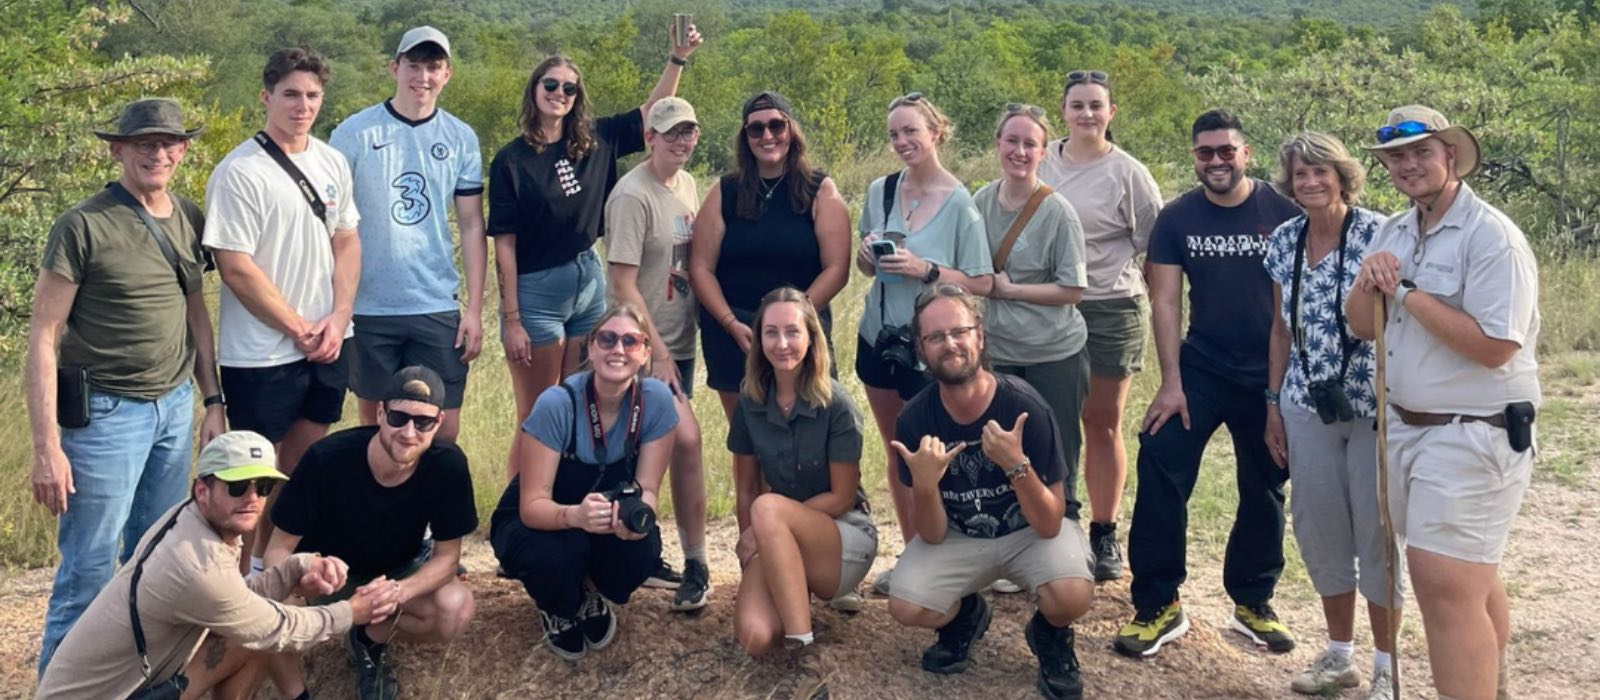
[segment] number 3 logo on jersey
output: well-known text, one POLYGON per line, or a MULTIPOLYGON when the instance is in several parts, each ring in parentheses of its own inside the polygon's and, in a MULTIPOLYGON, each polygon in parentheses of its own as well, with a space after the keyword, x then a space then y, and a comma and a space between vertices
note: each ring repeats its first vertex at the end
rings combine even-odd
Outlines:
POLYGON ((397 191, 397 200, 391 205, 391 215, 395 222, 404 225, 414 225, 425 219, 431 211, 431 203, 426 195, 426 180, 417 172, 404 172, 390 183, 397 191))

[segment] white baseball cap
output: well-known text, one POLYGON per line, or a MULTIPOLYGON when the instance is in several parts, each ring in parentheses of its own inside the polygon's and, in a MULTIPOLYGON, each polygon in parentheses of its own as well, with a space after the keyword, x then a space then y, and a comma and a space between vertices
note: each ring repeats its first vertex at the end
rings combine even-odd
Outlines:
POLYGON ((440 46, 447 56, 451 55, 451 49, 448 38, 439 30, 430 26, 420 26, 408 30, 402 37, 395 53, 396 58, 421 44, 431 42, 440 46))

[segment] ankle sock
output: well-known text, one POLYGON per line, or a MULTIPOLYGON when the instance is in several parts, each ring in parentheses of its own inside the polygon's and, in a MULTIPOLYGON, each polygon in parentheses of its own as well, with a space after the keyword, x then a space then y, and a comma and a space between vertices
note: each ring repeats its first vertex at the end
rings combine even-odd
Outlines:
POLYGON ((1374 650, 1373 659, 1373 667, 1375 672, 1380 669, 1389 669, 1392 661, 1390 653, 1379 650, 1374 650))
POLYGON ((1354 644, 1353 640, 1345 641, 1338 641, 1330 639, 1327 643, 1326 651, 1339 655, 1341 658, 1348 659, 1353 655, 1354 648, 1354 644))
POLYGON ((684 549, 684 557, 686 562, 690 560, 699 560, 702 564, 706 562, 705 548, 703 545, 699 547, 691 549, 684 549))
POLYGON ((808 646, 814 643, 814 632, 808 632, 803 634, 786 634, 784 639, 799 642, 801 647, 808 646))
POLYGON ((264 571, 264 560, 260 557, 252 556, 250 566, 251 574, 259 573, 264 571))

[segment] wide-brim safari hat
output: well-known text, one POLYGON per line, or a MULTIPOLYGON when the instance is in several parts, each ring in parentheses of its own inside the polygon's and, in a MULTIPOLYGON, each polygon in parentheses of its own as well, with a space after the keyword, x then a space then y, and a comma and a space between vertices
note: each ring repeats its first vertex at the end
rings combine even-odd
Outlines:
POLYGON ((114 131, 93 131, 96 136, 107 141, 121 141, 152 134, 166 135, 184 139, 191 139, 203 132, 203 127, 188 129, 184 127, 181 107, 176 101, 168 98, 146 98, 129 103, 122 110, 114 131))
POLYGON ((1389 114, 1385 125, 1377 131, 1377 144, 1363 145, 1364 149, 1372 153, 1387 166, 1387 151, 1429 138, 1435 138, 1455 148, 1455 166, 1457 177, 1464 179, 1474 173, 1479 167, 1481 155, 1478 141, 1467 128, 1452 124, 1439 112, 1423 105, 1409 105, 1394 109, 1389 114))

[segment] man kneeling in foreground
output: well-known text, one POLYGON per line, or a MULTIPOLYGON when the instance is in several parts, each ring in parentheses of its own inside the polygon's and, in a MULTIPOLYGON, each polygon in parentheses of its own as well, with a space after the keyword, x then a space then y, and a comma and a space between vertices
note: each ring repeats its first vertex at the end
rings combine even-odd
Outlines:
POLYGON ((1059 700, 1083 697, 1071 623, 1088 611, 1094 593, 1088 541, 1077 521, 1079 505, 1069 491, 1076 480, 1067 467, 1053 413, 1038 393, 1023 380, 984 369, 984 318, 980 299, 954 285, 937 285, 919 298, 911 327, 918 351, 936 381, 907 402, 898 418, 894 446, 902 458, 899 479, 913 489, 915 538, 908 544, 897 566, 888 610, 903 625, 936 629, 938 641, 923 653, 921 664, 929 672, 947 674, 967 670, 971 646, 987 631, 992 613, 979 592, 1002 576, 1027 588, 1039 607, 1025 627, 1026 640, 1040 662, 1038 686, 1045 697, 1059 700), (913 453, 905 443, 919 445, 913 453))
POLYGON ((242 534, 254 531, 270 492, 287 477, 274 468, 276 458, 272 444, 257 433, 239 430, 218 436, 202 450, 190 499, 167 511, 143 537, 130 564, 122 568, 90 605, 49 662, 37 691, 40 700, 121 698, 150 687, 174 683, 190 699, 211 690, 217 698, 251 698, 270 652, 301 651, 348 630, 352 624, 378 623, 395 611, 399 595, 394 583, 381 577, 355 591, 348 601, 317 607, 286 606, 278 602, 292 595, 309 597, 326 594, 345 586, 346 565, 337 558, 298 554, 246 581, 238 572, 242 534), (135 583, 137 599, 129 594, 135 583))

